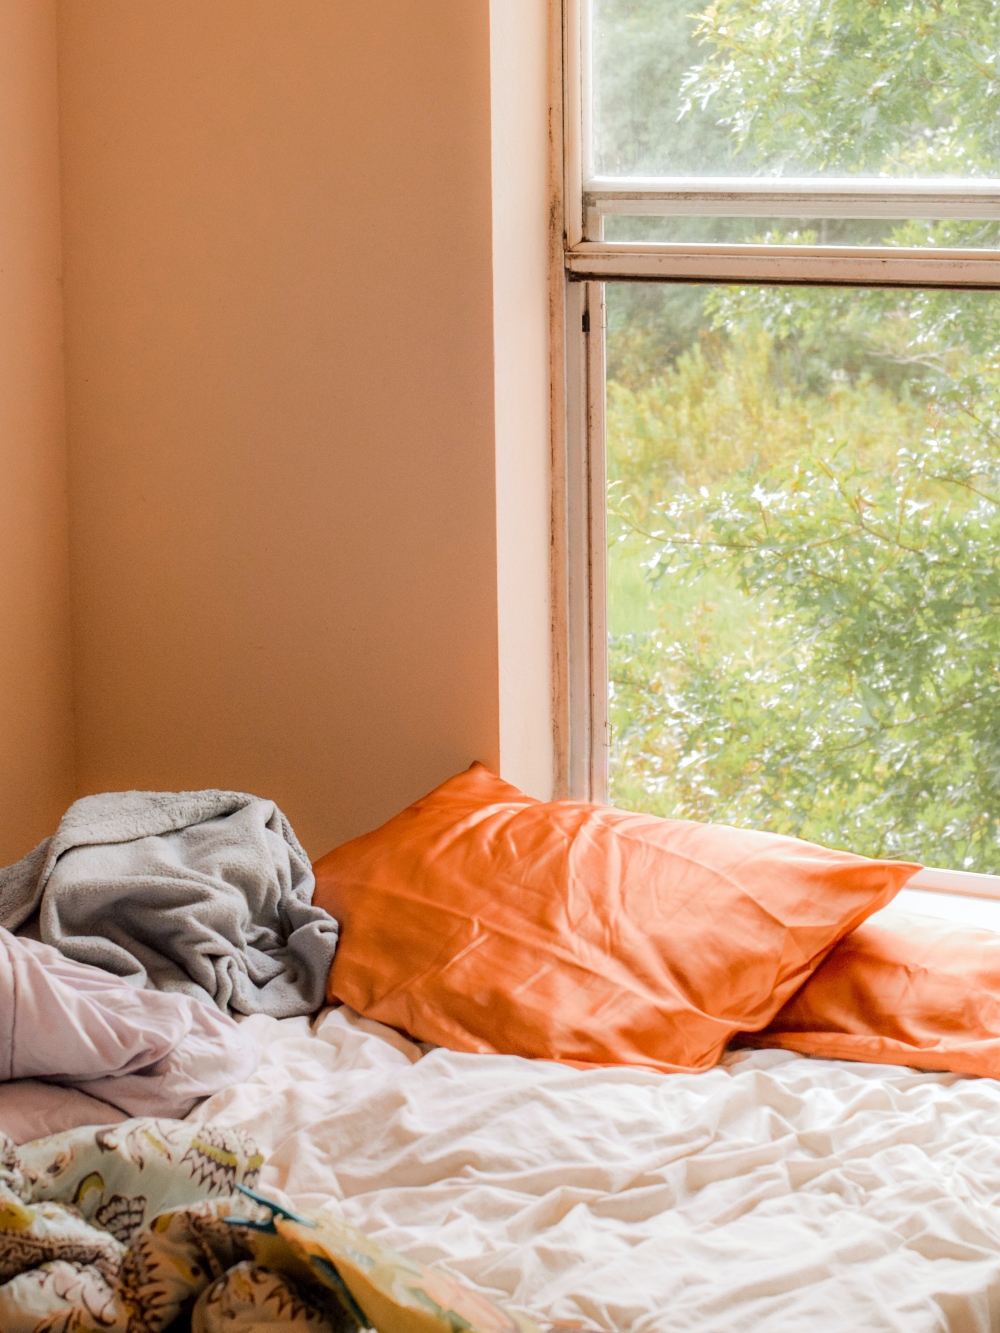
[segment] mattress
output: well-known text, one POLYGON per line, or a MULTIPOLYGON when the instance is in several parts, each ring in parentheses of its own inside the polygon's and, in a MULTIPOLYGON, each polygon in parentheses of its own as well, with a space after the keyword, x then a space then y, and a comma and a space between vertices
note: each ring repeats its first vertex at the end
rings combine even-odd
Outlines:
POLYGON ((963 1333, 1000 1328, 1000 1085, 988 1080, 813 1059, 777 1051, 732 1053, 709 1074, 668 1076, 623 1068, 582 1072, 552 1063, 420 1049, 386 1028, 337 1007, 315 1020, 249 1018, 266 1054, 253 1079, 210 1098, 192 1116, 253 1132, 269 1157, 260 1186, 301 1206, 333 1208, 386 1244, 455 1274, 525 1313, 604 1329, 758 1333, 959 1330, 963 1333))

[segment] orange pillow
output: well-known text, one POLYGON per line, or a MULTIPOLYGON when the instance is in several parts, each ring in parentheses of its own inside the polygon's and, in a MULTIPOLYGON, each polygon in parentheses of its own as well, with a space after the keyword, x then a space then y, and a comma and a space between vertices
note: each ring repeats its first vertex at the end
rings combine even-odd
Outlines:
POLYGON ((778 1047, 816 1056, 1000 1077, 1000 934, 889 909, 870 920, 843 940, 804 986, 787 1003, 763 1032, 736 1039, 739 1045, 778 1047))
POLYGON ((893 897, 919 867, 911 864, 880 862, 777 835, 666 819, 575 801, 537 802, 475 763, 375 831, 336 848, 317 863, 315 900, 341 922, 341 935, 326 995, 414 1037, 461 1051, 516 1054, 583 1065, 641 1065, 665 1072, 710 1069, 737 1030, 763 1028, 838 940, 893 897))

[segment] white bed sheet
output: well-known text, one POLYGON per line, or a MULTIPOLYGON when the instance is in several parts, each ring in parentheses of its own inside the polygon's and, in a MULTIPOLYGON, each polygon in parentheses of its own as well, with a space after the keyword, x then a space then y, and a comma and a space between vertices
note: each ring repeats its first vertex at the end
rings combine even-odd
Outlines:
POLYGON ((307 1020, 246 1019, 268 1049, 252 1081, 216 1095, 192 1114, 251 1131, 269 1156, 261 1188, 282 1191, 303 1207, 330 1204, 384 1243, 459 1275, 525 1312, 606 1329, 753 1333, 984 1332, 1000 1328, 1000 1086, 992 1081, 810 1059, 783 1052, 736 1053, 710 1074, 681 1076, 622 1069, 588 1072, 515 1058, 421 1051, 387 1030, 340 1008, 321 1015, 311 1031, 307 1020))

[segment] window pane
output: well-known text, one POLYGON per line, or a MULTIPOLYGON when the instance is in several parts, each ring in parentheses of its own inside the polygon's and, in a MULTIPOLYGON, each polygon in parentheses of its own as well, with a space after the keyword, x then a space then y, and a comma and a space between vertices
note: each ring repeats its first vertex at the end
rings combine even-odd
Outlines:
POLYGON ((627 808, 790 833, 876 855, 903 855, 944 867, 1000 872, 1000 296, 987 293, 622 284, 608 286, 609 627, 613 801, 627 808))
POLYGON ((595 170, 601 175, 1000 176, 1000 63, 996 0, 949 0, 933 5, 905 0, 774 0, 716 0, 711 4, 677 0, 593 0, 595 170))

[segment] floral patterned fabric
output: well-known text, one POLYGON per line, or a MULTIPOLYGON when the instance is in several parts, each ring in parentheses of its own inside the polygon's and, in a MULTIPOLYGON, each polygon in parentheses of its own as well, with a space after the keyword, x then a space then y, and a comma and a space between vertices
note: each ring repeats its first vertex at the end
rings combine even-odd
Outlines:
POLYGON ((87 1333, 124 1328, 115 1288, 126 1249, 147 1224, 167 1209, 233 1193, 237 1184, 254 1184, 263 1160, 243 1132, 166 1120, 140 1119, 102 1128, 86 1127, 19 1146, 0 1135, 0 1328, 5 1333, 87 1333))
POLYGON ((249 1261, 243 1261, 232 1268, 202 1293, 192 1311, 191 1333, 254 1333, 263 1328, 277 1326, 295 1333, 329 1333, 331 1323, 326 1313, 301 1288, 284 1277, 249 1261))
POLYGON ((277 1327, 308 1333, 358 1333, 368 1328, 395 1333, 541 1333, 531 1320, 504 1310, 475 1289, 382 1246, 328 1211, 290 1214, 276 1204, 269 1208, 240 1197, 203 1202, 159 1216, 137 1236, 121 1263, 117 1289, 121 1333, 174 1333, 190 1311, 192 1333, 251 1333, 277 1327))
POLYGON ((160 1120, 131 1120, 115 1126, 77 1130, 19 1147, 0 1139, 0 1330, 4 1333, 201 1333, 261 1333, 278 1328, 295 1333, 457 1333, 541 1333, 529 1319, 505 1311, 476 1290, 385 1248, 329 1211, 294 1214, 252 1192, 252 1199, 234 1191, 255 1181, 263 1161, 253 1145, 239 1131, 160 1120))
POLYGON ((314 1333, 358 1333, 359 1322, 313 1273, 308 1263, 297 1257, 277 1234, 232 1224, 227 1219, 232 1216, 263 1223, 270 1219, 270 1211, 242 1197, 208 1200, 160 1215, 138 1235, 122 1261, 116 1290, 122 1329, 129 1333, 164 1333, 190 1310, 192 1328, 208 1333, 223 1329, 230 1333, 244 1333, 272 1325, 314 1333))

